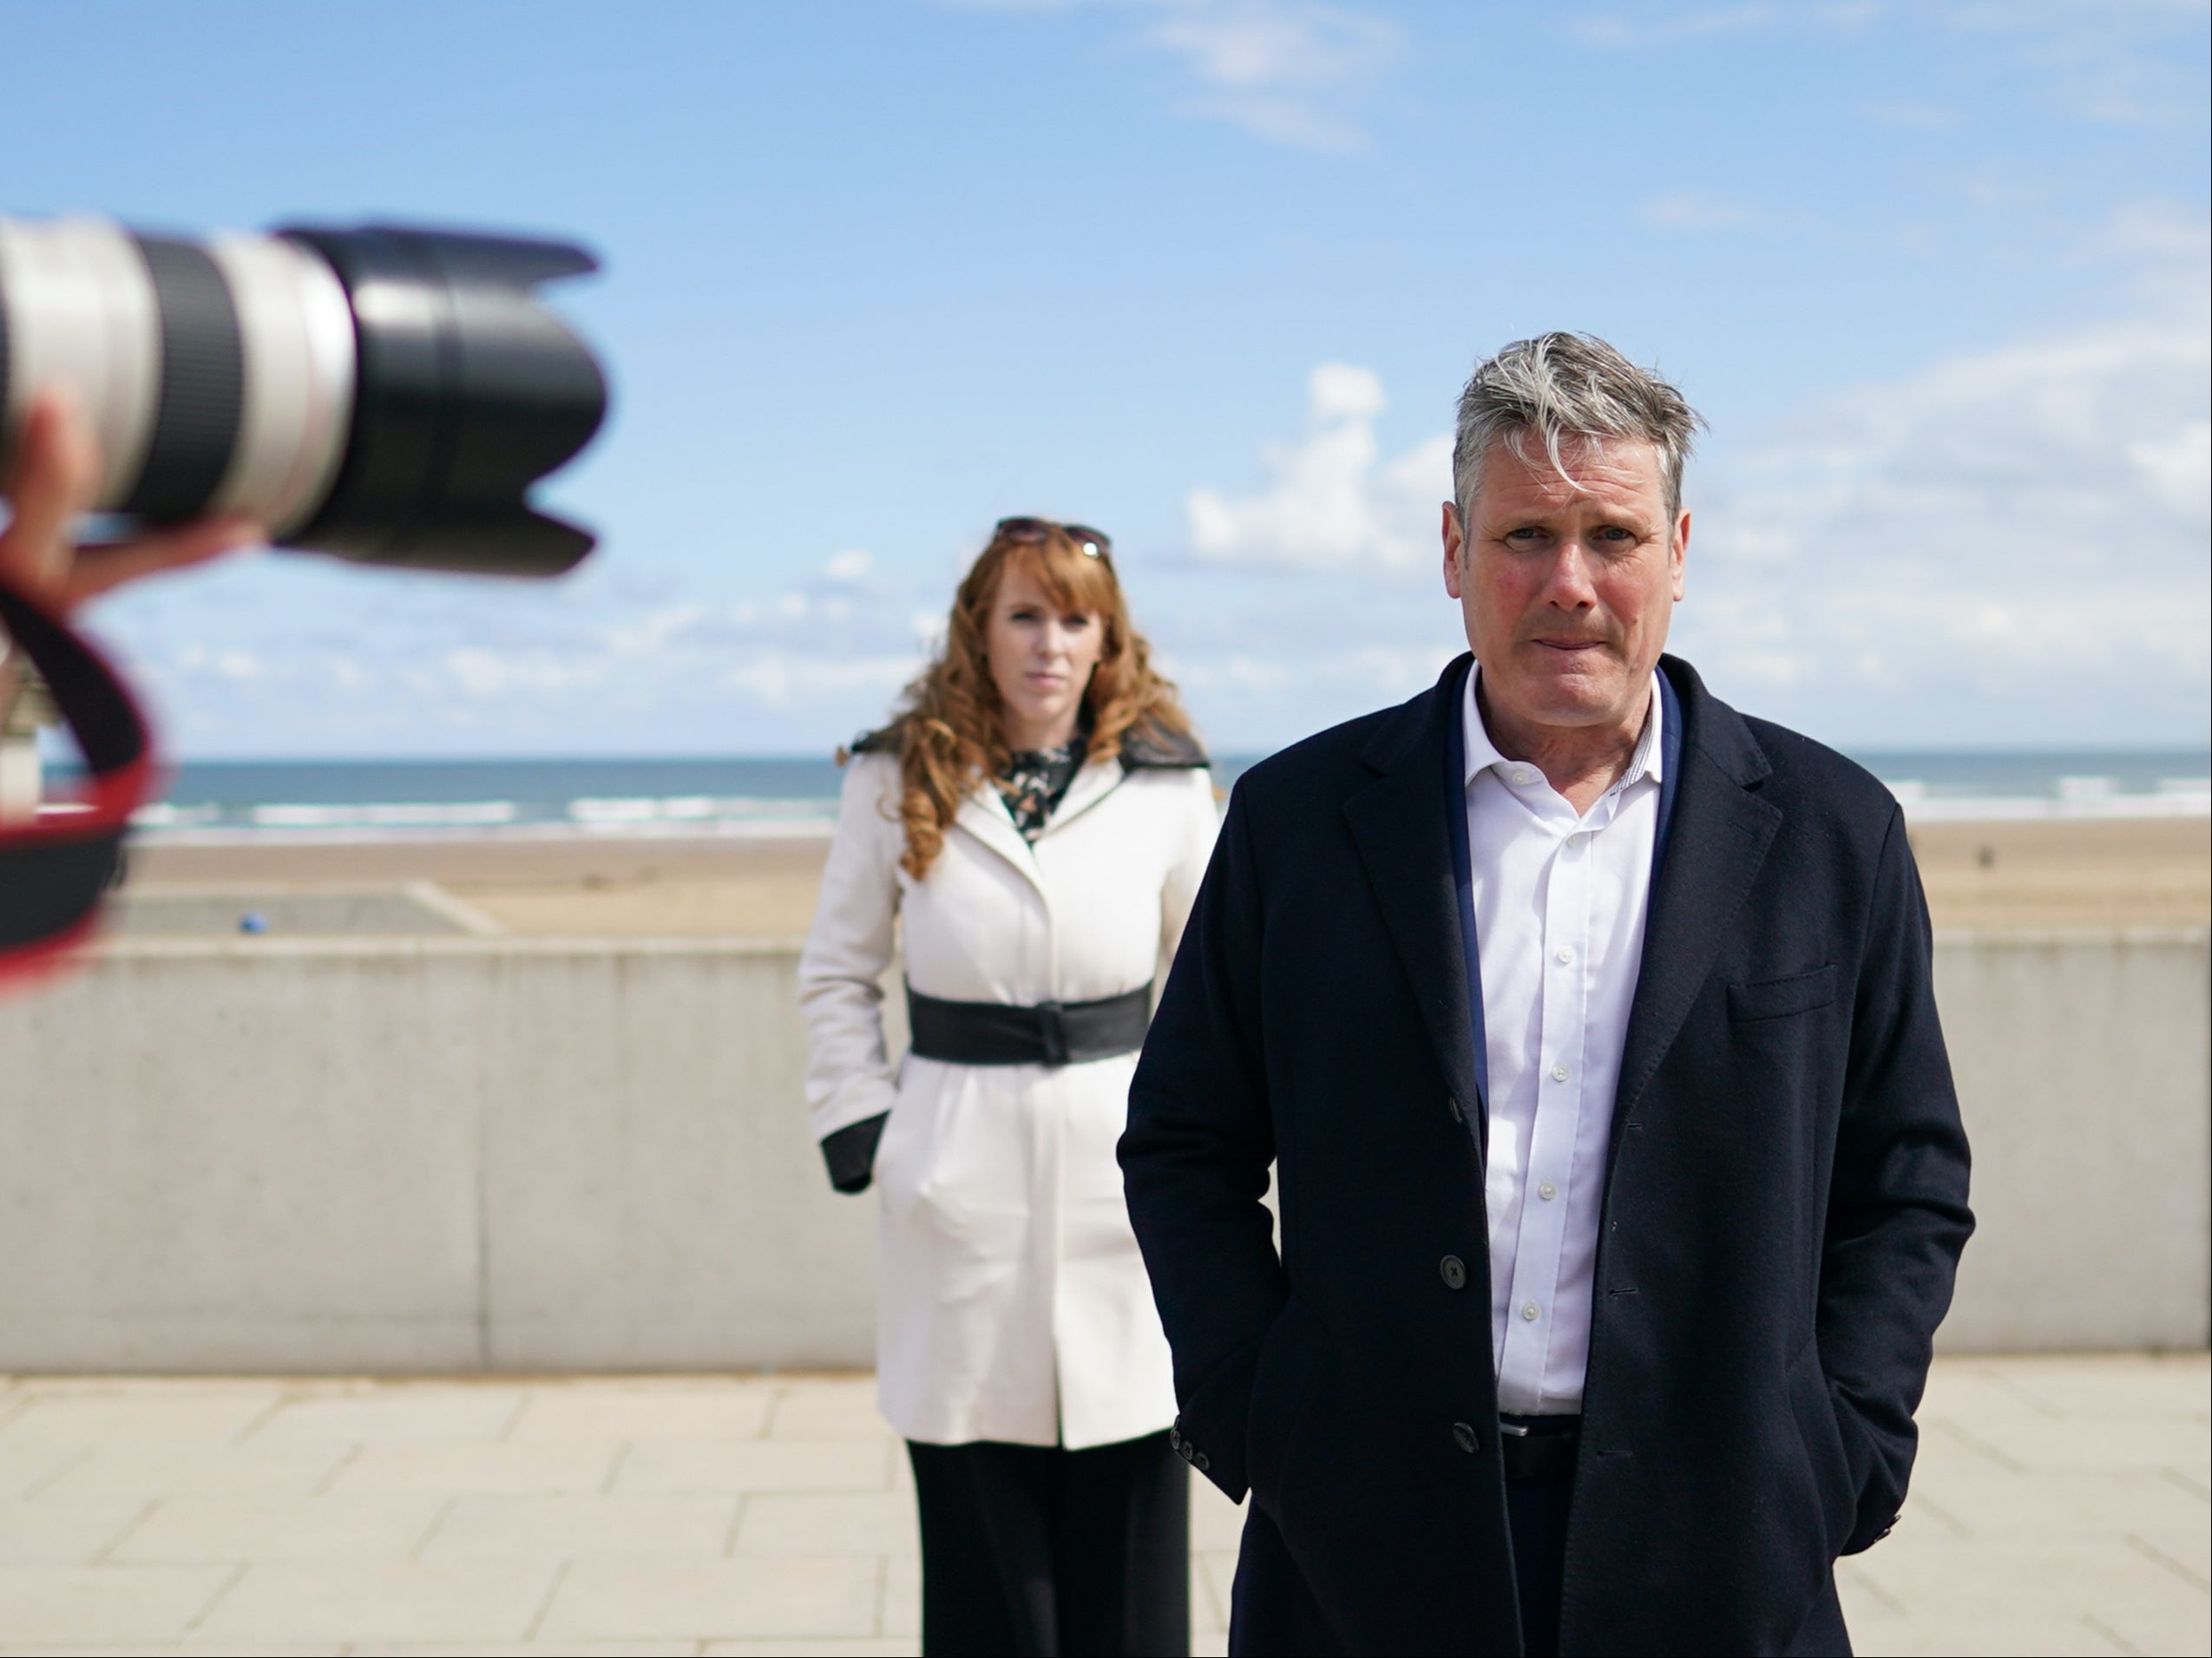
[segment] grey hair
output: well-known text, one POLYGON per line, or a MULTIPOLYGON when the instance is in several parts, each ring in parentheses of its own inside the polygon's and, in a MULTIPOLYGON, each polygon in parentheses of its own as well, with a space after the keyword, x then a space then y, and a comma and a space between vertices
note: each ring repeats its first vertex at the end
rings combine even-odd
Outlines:
POLYGON ((1647 440, 1657 451, 1672 514, 1680 512, 1684 467, 1703 419, 1671 383, 1632 364, 1609 343, 1589 334, 1554 331, 1512 343, 1476 367, 1460 398, 1453 460, 1454 497, 1464 523, 1471 512, 1486 455, 1501 441, 1527 461, 1529 436, 1539 436, 1552 468, 1570 482, 1561 444, 1579 438, 1647 440))

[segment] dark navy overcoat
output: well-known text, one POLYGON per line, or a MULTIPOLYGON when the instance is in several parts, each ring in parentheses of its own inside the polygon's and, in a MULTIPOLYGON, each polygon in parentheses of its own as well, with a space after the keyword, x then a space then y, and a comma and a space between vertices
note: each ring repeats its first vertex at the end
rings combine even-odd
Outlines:
MULTIPOLYGON (((1882 783, 1838 754, 1715 699, 1684 661, 1663 659, 1684 718, 1679 769, 1613 1107, 1581 1441, 1566 1545, 1561 1637, 1565 1653, 1778 1653, 1843 1648, 1832 1563, 1882 1536, 1903 1502, 1933 1338, 1969 1229, 1966 1149, 1932 992, 1930 927, 1900 810, 1882 783)), ((1513 1654, 1521 1641, 1497 1441, 1478 1065, 1449 840, 1452 714, 1469 659, 1411 702, 1309 738, 1241 777, 1135 1077, 1121 1157, 1130 1209, 1174 1353, 1184 1453, 1234 1499, 1252 1496, 1232 1604, 1232 1651, 1513 1654), (1262 1198, 1275 1167, 1281 1251, 1262 1198)))

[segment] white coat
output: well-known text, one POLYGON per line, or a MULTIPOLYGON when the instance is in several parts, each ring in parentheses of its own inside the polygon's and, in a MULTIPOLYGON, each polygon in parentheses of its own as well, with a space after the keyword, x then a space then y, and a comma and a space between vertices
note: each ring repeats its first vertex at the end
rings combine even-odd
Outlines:
POLYGON ((806 1096, 817 1139, 889 1111, 873 1168, 879 1195, 877 1372, 880 1408, 903 1437, 926 1443, 1004 1442, 1083 1449, 1166 1429, 1176 1414, 1170 1355, 1126 1209, 1117 1155, 1135 1054, 1068 1065, 968 1066, 886 1053, 879 982, 902 930, 906 979, 918 993, 949 1000, 1028 1006, 1102 999, 1153 982, 1172 958, 1213 845, 1218 816, 1204 765, 1085 764, 1034 846, 1023 839, 996 790, 987 783, 962 804, 925 880, 903 871, 897 757, 863 752, 850 763, 816 917, 799 967, 800 999, 811 1042, 806 1096))

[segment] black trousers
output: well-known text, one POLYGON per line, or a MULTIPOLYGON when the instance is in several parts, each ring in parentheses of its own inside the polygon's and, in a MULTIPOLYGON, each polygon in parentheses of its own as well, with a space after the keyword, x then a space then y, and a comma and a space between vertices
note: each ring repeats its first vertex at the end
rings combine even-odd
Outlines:
POLYGON ((909 1441, 919 1506, 922 1563, 922 1652, 927 1655, 1056 1658, 1189 1653, 1189 1501, 1186 1465, 1170 1451, 1165 1432, 1082 1451, 986 1442, 943 1446, 909 1441))
POLYGON ((1530 1658, 1559 1658, 1564 1553, 1573 1479, 1570 1473, 1552 1478, 1508 1479, 1505 1490, 1526 1655, 1530 1658))

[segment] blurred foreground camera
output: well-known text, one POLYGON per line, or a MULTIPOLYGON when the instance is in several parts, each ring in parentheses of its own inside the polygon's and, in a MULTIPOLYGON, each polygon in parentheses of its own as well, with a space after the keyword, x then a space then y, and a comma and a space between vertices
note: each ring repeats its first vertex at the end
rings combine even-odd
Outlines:
POLYGON ((101 219, 0 220, 0 465, 34 394, 56 383, 73 389, 102 442, 99 510, 156 521, 242 513, 266 525, 273 542, 383 566, 528 575, 555 574, 574 566, 594 544, 587 531, 531 510, 526 492, 586 446, 605 416, 606 382, 590 351, 536 296, 538 284, 596 270, 592 255, 572 245, 395 226, 286 227, 272 235, 220 235, 201 243, 135 233, 101 219))

